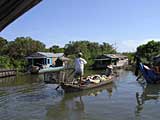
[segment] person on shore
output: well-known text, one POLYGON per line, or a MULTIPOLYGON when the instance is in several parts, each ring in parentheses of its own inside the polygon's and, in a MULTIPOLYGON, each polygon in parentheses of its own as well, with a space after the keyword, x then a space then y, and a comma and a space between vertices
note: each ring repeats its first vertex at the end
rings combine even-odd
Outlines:
POLYGON ((88 63, 87 62, 85 59, 82 58, 83 53, 82 55, 81 51, 79 54, 78 52, 78 56, 75 60, 75 72, 74 77, 76 78, 80 77, 80 81, 79 82, 81 86, 82 79, 84 72, 84 65, 88 63))

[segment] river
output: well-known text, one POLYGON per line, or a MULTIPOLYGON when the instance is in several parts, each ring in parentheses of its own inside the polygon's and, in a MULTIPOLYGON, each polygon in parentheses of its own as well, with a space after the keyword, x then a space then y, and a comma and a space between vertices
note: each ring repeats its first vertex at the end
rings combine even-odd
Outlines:
POLYGON ((43 75, 35 76, 37 75, 27 75, 0 79, 0 120, 159 120, 160 116, 160 100, 159 96, 160 90, 160 85, 144 85, 140 84, 136 81, 136 77, 132 71, 119 70, 118 72, 119 76, 114 80, 113 84, 108 85, 98 89, 90 90, 78 93, 66 94, 63 93, 63 90, 59 89, 57 92, 55 89, 58 85, 50 84, 45 84, 43 81, 43 75))

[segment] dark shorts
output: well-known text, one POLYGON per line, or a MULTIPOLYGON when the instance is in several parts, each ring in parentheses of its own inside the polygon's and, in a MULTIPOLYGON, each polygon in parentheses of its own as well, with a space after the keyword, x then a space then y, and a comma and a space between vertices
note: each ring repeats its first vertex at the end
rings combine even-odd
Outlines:
POLYGON ((74 76, 75 78, 80 77, 84 74, 81 72, 75 72, 74 76))

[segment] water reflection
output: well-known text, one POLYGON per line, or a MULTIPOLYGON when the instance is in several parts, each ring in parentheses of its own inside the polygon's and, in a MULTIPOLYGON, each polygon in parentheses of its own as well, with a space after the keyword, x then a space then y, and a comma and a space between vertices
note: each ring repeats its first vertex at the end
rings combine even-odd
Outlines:
POLYGON ((39 83, 41 83, 43 80, 43 75, 20 75, 16 76, 13 76, 4 78, 0 78, 0 87, 7 87, 20 86, 28 84, 39 83))
POLYGON ((152 101, 153 102, 154 101, 158 102, 160 99, 160 94, 159 96, 160 90, 160 85, 158 84, 153 84, 155 85, 152 84, 148 85, 150 84, 146 85, 142 85, 143 90, 142 93, 138 93, 137 91, 136 95, 137 105, 136 110, 136 114, 139 115, 141 113, 146 102, 152 101))
POLYGON ((41 81, 42 81, 41 76, 39 76, 35 75, 37 76, 32 75, 34 76, 28 75, 24 75, 26 76, 13 76, 4 78, 0 78, 0 101, 3 97, 6 98, 11 95, 15 95, 24 94, 26 93, 36 91, 34 90, 38 89, 42 88, 43 85, 41 81))
POLYGON ((60 101, 55 105, 49 107, 48 109, 47 116, 47 120, 53 119, 53 118, 57 120, 80 120, 84 119, 86 114, 85 111, 85 97, 90 96, 97 96, 103 92, 107 91, 108 95, 108 97, 111 97, 112 95, 113 88, 115 88, 115 84, 113 82, 112 84, 91 90, 81 91, 83 92, 72 93, 64 94, 64 95, 60 101))
MULTIPOLYGON (((141 119, 146 118, 150 119, 150 116, 154 117, 154 119, 159 119, 159 105, 154 101, 159 100, 158 95, 159 97, 159 90, 160 86, 154 87, 157 85, 151 86, 145 86, 142 93, 142 90, 135 80, 136 78, 131 71, 127 71, 122 70, 117 72, 120 75, 116 79, 113 84, 109 85, 99 88, 78 93, 64 94, 60 88, 57 92, 55 89, 58 86, 54 84, 45 84, 43 80, 45 76, 41 75, 39 76, 35 75, 29 76, 31 75, 12 77, 8 78, 0 79, 0 116, 1 116, 0 120, 21 120, 25 119, 30 120, 76 120, 81 119, 81 120, 85 119, 94 120, 128 120, 137 118, 139 117, 135 116, 139 114, 141 119), (135 95, 138 90, 139 92, 137 96, 138 100, 136 102, 135 95), (136 104, 136 114, 135 113, 135 105, 134 103, 138 102, 140 104, 136 104), (155 94, 152 97, 147 94, 155 94)), ((94 74, 91 70, 89 74, 94 74)), ((99 72, 95 72, 95 74, 99 72)))

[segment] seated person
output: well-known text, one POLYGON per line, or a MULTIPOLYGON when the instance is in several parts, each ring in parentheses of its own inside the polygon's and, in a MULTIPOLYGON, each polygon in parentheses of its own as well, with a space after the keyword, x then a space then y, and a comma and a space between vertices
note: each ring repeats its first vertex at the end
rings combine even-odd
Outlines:
POLYGON ((154 66, 154 71, 159 74, 160 74, 160 66, 154 66))
POLYGON ((105 71, 105 75, 108 76, 112 74, 113 73, 113 69, 112 65, 108 65, 105 71))
POLYGON ((55 62, 55 67, 63 66, 63 61, 58 57, 56 61, 55 62))

